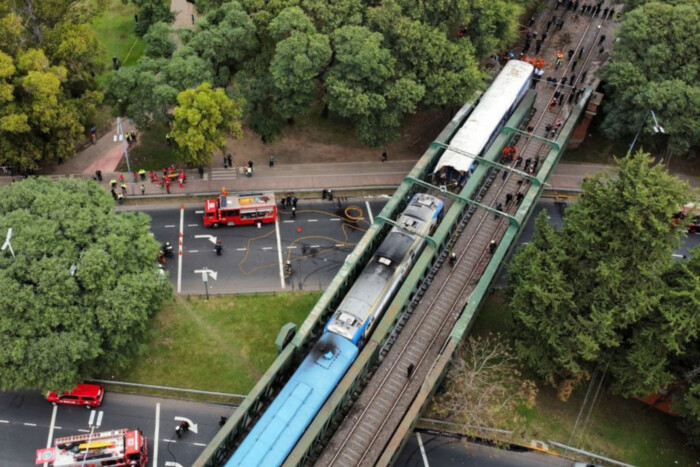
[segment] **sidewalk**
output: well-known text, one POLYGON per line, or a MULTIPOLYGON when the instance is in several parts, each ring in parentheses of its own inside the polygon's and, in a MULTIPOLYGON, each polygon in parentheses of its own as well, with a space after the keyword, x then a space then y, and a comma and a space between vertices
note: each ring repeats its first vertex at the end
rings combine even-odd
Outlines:
MULTIPOLYGON (((347 188, 393 187, 399 185, 415 164, 415 160, 403 160, 371 163, 362 162, 302 164, 289 165, 277 164, 272 168, 255 166, 254 174, 250 179, 245 176, 242 167, 209 169, 201 180, 196 170, 187 170, 187 183, 180 189, 177 181, 171 182, 170 193, 174 197, 190 194, 217 193, 224 187, 231 192, 316 190, 347 188)), ((548 183, 550 189, 572 190, 579 189, 585 176, 604 171, 614 172, 613 166, 590 164, 558 163, 548 183)), ((135 197, 140 197, 140 186, 142 182, 146 188, 146 195, 166 195, 165 190, 159 186, 151 183, 148 179, 144 182, 139 181, 134 184, 135 197)), ((68 175, 66 169, 70 167, 70 162, 59 166, 61 172, 55 171, 51 177, 55 179, 65 176, 76 178, 93 179, 93 171, 68 175)), ((686 180, 695 188, 700 188, 700 177, 688 176, 684 174, 675 174, 680 178, 686 180)), ((109 190, 109 180, 113 177, 118 179, 119 173, 107 172, 103 170, 103 186, 109 190)), ((0 176, 0 186, 8 184, 13 180, 8 176, 0 176)), ((127 199, 132 196, 130 187, 127 199)))

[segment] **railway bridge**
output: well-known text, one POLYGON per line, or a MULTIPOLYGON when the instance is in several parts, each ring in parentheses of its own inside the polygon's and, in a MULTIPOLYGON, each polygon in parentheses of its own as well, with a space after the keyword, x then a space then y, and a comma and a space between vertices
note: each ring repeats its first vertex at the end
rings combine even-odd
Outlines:
MULTIPOLYGON (((324 325, 391 226, 391 222, 415 192, 429 191, 448 201, 448 209, 442 221, 353 365, 343 378, 285 461, 285 466, 308 465, 391 465, 447 370, 452 355, 472 324, 483 298, 532 211, 564 149, 587 113, 595 85, 589 79, 587 83, 547 84, 543 81, 527 92, 482 157, 473 174, 463 186, 434 179, 436 163, 447 150, 460 154, 460 149, 450 144, 479 101, 464 105, 438 136, 399 187, 340 270, 297 333, 280 352, 279 356, 196 462, 195 466, 220 466, 224 464, 323 331, 324 325), (527 168, 512 161, 502 161, 501 154, 505 146, 516 146, 523 160, 531 160, 527 168), (444 264, 453 251, 459 256, 454 265, 444 264), (505 197, 520 192, 523 199, 505 197), (551 105, 553 99, 561 95, 558 105, 551 105)), ((602 32, 591 23, 580 38, 575 52, 584 55, 584 46, 596 43, 602 32)), ((597 59, 589 46, 589 51, 581 61, 584 68, 597 59)), ((561 70, 566 75, 571 62, 561 70)))

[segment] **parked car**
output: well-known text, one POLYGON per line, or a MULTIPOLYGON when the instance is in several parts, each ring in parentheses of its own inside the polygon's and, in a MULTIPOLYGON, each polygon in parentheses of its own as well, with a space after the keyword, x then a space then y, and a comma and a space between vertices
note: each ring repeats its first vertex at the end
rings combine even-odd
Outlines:
POLYGON ((100 406, 104 395, 104 388, 102 384, 80 383, 74 388, 59 395, 54 391, 49 391, 46 399, 54 405, 70 405, 83 406, 89 409, 100 406))

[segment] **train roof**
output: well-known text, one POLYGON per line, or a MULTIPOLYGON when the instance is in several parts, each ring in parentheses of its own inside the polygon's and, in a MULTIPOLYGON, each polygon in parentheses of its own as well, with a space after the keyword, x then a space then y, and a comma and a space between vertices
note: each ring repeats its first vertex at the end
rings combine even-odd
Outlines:
POLYGON ((517 60, 510 60, 482 96, 477 106, 462 127, 452 139, 449 145, 465 152, 469 157, 446 148, 435 169, 436 173, 443 167, 448 166, 460 171, 468 171, 475 157, 480 155, 495 130, 522 90, 526 87, 533 72, 534 68, 531 64, 517 60))
POLYGON ((325 401, 357 356, 358 350, 354 344, 342 337, 331 333, 325 333, 318 340, 300 366, 244 440, 227 463, 225 467, 240 466, 270 466, 282 464, 325 401))

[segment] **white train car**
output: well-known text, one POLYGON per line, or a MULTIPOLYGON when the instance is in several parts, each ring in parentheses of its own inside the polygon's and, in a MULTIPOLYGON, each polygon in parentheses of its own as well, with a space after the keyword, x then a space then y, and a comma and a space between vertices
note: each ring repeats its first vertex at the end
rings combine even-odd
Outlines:
POLYGON ((482 157, 485 150, 489 147, 500 130, 520 102, 529 87, 534 68, 531 64, 517 60, 509 60, 488 89, 483 95, 478 104, 461 128, 450 142, 448 146, 456 148, 469 156, 447 149, 439 160, 435 170, 436 173, 449 168, 457 171, 455 175, 468 173, 476 157, 482 157))

